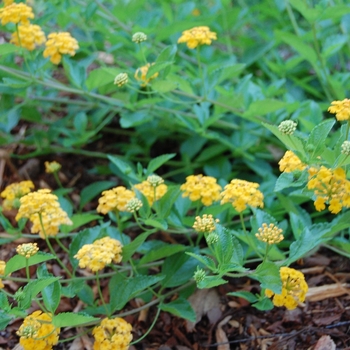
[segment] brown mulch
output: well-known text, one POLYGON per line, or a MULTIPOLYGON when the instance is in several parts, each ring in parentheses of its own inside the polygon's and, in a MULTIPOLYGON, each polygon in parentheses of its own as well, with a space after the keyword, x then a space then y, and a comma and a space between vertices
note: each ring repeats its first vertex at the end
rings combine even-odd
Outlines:
MULTIPOLYGON (((245 278, 230 280, 228 284, 210 290, 198 291, 190 298, 194 308, 198 315, 198 322, 194 324, 162 311, 155 326, 147 337, 129 349, 133 350, 137 349, 185 350, 192 349, 196 350, 215 349, 221 350, 232 349, 267 349, 271 350, 290 349, 350 349, 350 260, 325 249, 320 249, 317 253, 304 259, 296 268, 304 272, 310 289, 307 299, 304 304, 292 311, 281 308, 275 308, 270 311, 259 311, 243 299, 227 296, 228 292, 243 290, 259 293, 258 284, 245 278)), ((30 177, 38 187, 47 187, 56 188, 53 178, 44 172, 44 160, 56 160, 65 165, 60 174, 62 184, 75 188, 72 199, 78 201, 78 195, 82 188, 103 178, 87 171, 95 165, 95 161, 87 158, 60 154, 56 157, 40 157, 35 160, 27 161, 12 160, 11 165, 5 157, 0 160, 3 164, 0 176, 2 183, 1 191, 7 184, 30 177)), ((141 314, 127 317, 127 321, 133 324, 134 340, 140 338, 148 329, 156 313, 156 308, 152 307, 141 314)), ((14 349, 18 343, 18 338, 15 333, 22 321, 16 320, 5 330, 0 332, 0 349, 14 349)), ((92 349, 92 337, 84 336, 75 341, 59 344, 55 349, 68 349, 75 350, 92 349)), ((63 299, 58 312, 78 310, 84 306, 76 299, 63 299)), ((0 252, 0 260, 7 260, 13 255, 18 242, 2 245, 0 252)), ((61 339, 68 338, 76 334, 76 329, 62 330, 61 339)), ((64 275, 58 265, 49 265, 49 270, 57 276, 64 275)), ((15 291, 21 286, 13 282, 4 282, 11 293, 15 291)), ((126 307, 130 310, 137 307, 135 300, 126 307)), ((88 210, 93 209, 96 203, 92 203, 88 210)), ((32 273, 36 272, 32 266, 32 273)))

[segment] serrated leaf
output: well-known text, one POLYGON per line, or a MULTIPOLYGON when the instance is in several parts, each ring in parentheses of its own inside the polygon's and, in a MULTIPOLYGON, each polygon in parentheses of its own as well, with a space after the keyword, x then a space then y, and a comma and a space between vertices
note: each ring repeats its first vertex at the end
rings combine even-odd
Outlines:
POLYGON ((151 82, 152 89, 153 89, 161 93, 163 93, 171 91, 176 89, 178 85, 176 82, 167 80, 155 80, 151 82))
POLYGON ((258 299, 255 295, 250 292, 246 291, 240 291, 238 292, 231 292, 227 293, 227 295, 232 296, 239 297, 237 298, 242 298, 250 302, 250 303, 254 303, 254 302, 258 301, 258 299))
POLYGON ((110 281, 109 285, 110 295, 111 295, 110 302, 111 312, 114 312, 123 308, 128 301, 135 297, 143 291, 149 287, 163 280, 164 276, 160 275, 156 276, 150 276, 140 275, 135 277, 123 279, 117 278, 110 281), (118 290, 117 295, 113 292, 118 290))
POLYGON ((1 56, 16 52, 18 52, 22 49, 21 48, 15 45, 7 43, 4 43, 0 45, 0 54, 1 56))
POLYGON ((216 270, 216 266, 214 261, 210 258, 206 256, 204 256, 197 254, 189 252, 187 252, 185 253, 191 256, 196 259, 204 265, 204 266, 213 271, 216 270))
POLYGON ((211 288, 224 284, 228 283, 229 282, 225 280, 218 276, 206 276, 204 279, 197 283, 197 287, 200 289, 211 288))
POLYGON ((81 210, 86 204, 103 191, 113 187, 116 185, 116 181, 98 181, 89 185, 83 189, 80 193, 80 197, 79 210, 81 210))
POLYGON ((119 173, 122 177, 127 179, 130 178, 134 180, 139 181, 139 179, 131 165, 121 159, 120 158, 120 157, 109 155, 107 155, 107 157, 111 162, 112 164, 116 166, 120 173, 119 173))
POLYGON ((173 61, 164 61, 162 62, 157 62, 149 67, 149 68, 146 75, 146 79, 150 79, 153 75, 163 70, 169 66, 171 66, 173 63, 173 61))
POLYGON ((26 265, 30 266, 38 264, 52 259, 56 259, 56 256, 52 255, 52 254, 39 251, 36 254, 28 259, 23 256, 19 255, 17 255, 13 256, 6 264, 5 272, 5 276, 13 272, 21 269, 26 267, 26 265))
POLYGON ((159 306, 160 309, 164 311, 168 312, 174 315, 188 320, 192 322, 196 322, 196 315, 190 303, 185 299, 181 297, 177 299, 166 304, 162 303, 159 306))
POLYGON ((61 313, 53 317, 52 322, 53 325, 58 328, 69 327, 74 327, 79 326, 86 325, 90 323, 95 323, 95 322, 100 320, 100 318, 96 318, 82 313, 66 312, 65 313, 61 313))
POLYGON ((147 237, 153 233, 154 233, 153 229, 152 231, 147 231, 139 235, 130 243, 124 246, 122 251, 123 261, 128 261, 136 251, 141 244, 147 239, 147 237))
POLYGON ((177 155, 174 153, 170 153, 172 154, 164 154, 159 156, 155 158, 150 161, 147 167, 146 174, 146 176, 152 175, 154 172, 169 160, 175 157, 177 155))
POLYGON ((1 309, 0 312, 0 329, 1 331, 6 329, 6 328, 9 324, 14 318, 13 316, 9 315, 3 311, 1 309))
POLYGON ((284 189, 294 187, 300 187, 305 186, 305 184, 308 178, 308 174, 306 171, 302 173, 297 177, 295 173, 291 172, 284 172, 280 175, 276 181, 275 185, 274 192, 279 192, 283 190, 284 189))
POLYGON ((262 123, 262 125, 272 132, 286 147, 287 149, 291 150, 295 153, 296 152, 304 158, 306 158, 306 154, 305 149, 303 142, 303 140, 294 135, 288 135, 282 134, 279 130, 277 126, 271 125, 266 123, 262 123))
POLYGON ((158 247, 153 249, 146 254, 142 257, 139 263, 140 265, 144 264, 148 262, 154 261, 165 258, 172 255, 177 253, 186 249, 186 246, 179 244, 169 244, 163 243, 158 247))
POLYGON ((307 141, 307 145, 306 147, 310 148, 311 145, 313 149, 313 151, 311 155, 311 161, 321 154, 324 150, 326 146, 324 141, 328 138, 327 137, 335 122, 336 121, 332 119, 328 119, 315 126, 312 130, 309 137, 307 141))
POLYGON ((287 103, 279 100, 273 99, 263 99, 265 100, 260 100, 252 102, 249 106, 247 111, 243 113, 243 117, 251 117, 262 116, 267 114, 278 110, 287 106, 287 103))
POLYGON ((258 266, 254 273, 249 276, 256 279, 261 283, 261 288, 268 289, 272 290, 275 294, 281 294, 282 290, 282 284, 280 276, 279 267, 275 264, 269 261, 265 261, 258 266))
POLYGON ((219 263, 219 268, 220 270, 220 265, 223 264, 230 262, 231 259, 233 254, 233 247, 232 236, 230 232, 222 226, 218 224, 216 226, 216 233, 218 234, 219 238, 218 242, 214 245, 215 256, 219 263))
POLYGON ((254 307, 258 309, 258 310, 265 311, 272 310, 274 308, 274 304, 272 302, 269 298, 265 298, 261 300, 260 300, 256 303, 252 305, 254 307))

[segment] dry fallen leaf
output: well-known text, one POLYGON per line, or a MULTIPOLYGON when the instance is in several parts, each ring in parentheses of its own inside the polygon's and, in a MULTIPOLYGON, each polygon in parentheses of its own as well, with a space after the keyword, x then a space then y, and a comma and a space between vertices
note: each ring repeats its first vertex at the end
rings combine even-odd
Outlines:
POLYGON ((199 289, 188 299, 192 307, 196 314, 196 321, 194 322, 186 321, 186 328, 187 332, 193 332, 196 324, 202 319, 203 315, 208 315, 209 320, 212 324, 216 322, 221 317, 222 313, 220 309, 220 299, 216 290, 214 289, 199 289))
POLYGON ((232 317, 233 316, 226 316, 217 326, 217 328, 215 333, 216 337, 216 342, 221 345, 218 345, 217 350, 230 350, 230 346, 229 341, 226 335, 226 334, 222 328, 225 324, 227 324, 232 317))
POLYGON ((315 350, 335 350, 336 348, 336 346, 332 339, 327 335, 323 335, 318 341, 315 346, 314 349, 315 350))
POLYGON ((344 284, 340 284, 334 283, 336 284, 332 284, 309 288, 309 289, 306 295, 306 300, 311 302, 320 301, 326 299, 337 297, 345 294, 349 294, 349 290, 350 284, 342 283, 344 284))

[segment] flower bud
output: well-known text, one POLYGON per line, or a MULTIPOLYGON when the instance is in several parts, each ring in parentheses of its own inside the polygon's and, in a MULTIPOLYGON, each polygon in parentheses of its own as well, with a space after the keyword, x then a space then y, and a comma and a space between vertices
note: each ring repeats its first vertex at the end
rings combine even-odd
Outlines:
POLYGON ((128 74, 126 73, 121 73, 119 74, 115 77, 114 84, 118 86, 118 87, 122 87, 124 85, 128 83, 128 74))
POLYGON ((281 122, 278 127, 279 131, 284 134, 288 135, 292 135, 296 129, 297 125, 298 124, 291 120, 287 120, 282 122, 281 122))
POLYGON ((346 155, 350 155, 350 141, 344 141, 341 146, 341 153, 346 155))
POLYGON ((133 34, 132 39, 133 42, 140 43, 147 40, 147 35, 145 33, 141 32, 136 32, 138 33, 133 34))

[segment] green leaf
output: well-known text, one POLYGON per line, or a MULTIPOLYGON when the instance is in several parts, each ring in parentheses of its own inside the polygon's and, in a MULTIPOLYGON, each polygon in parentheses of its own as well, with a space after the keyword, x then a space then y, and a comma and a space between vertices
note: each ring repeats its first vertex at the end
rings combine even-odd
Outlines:
POLYGON ((274 112, 287 106, 287 103, 279 100, 273 99, 263 99, 265 100, 260 100, 252 102, 249 106, 248 111, 244 112, 243 117, 253 117, 262 116, 272 112, 274 112))
POLYGON ((168 312, 174 315, 188 320, 192 322, 196 322, 196 315, 190 303, 185 299, 181 297, 177 299, 166 304, 162 303, 159 306, 160 309, 164 311, 168 312))
POLYGON ((288 0, 291 5, 298 11, 299 11, 302 16, 310 23, 312 24, 313 23, 317 20, 321 13, 321 10, 316 8, 312 8, 308 6, 306 2, 302 0, 288 0))
POLYGON ((258 310, 265 311, 272 310, 274 308, 274 304, 272 302, 269 298, 265 298, 261 300, 260 300, 256 303, 252 305, 254 307, 258 309, 258 310))
POLYGON ((309 137, 307 141, 307 145, 306 146, 309 150, 311 145, 313 150, 311 157, 311 161, 317 157, 317 156, 321 155, 324 150, 326 146, 325 142, 329 133, 333 126, 335 122, 336 121, 332 119, 328 119, 315 126, 312 130, 309 137))
POLYGON ((165 61, 161 62, 157 62, 149 67, 149 68, 146 75, 146 79, 148 79, 152 77, 155 74, 163 70, 169 66, 171 66, 173 63, 173 61, 165 61))
POLYGON ((166 230, 168 227, 167 222, 164 220, 157 219, 159 220, 153 219, 148 219, 144 221, 144 224, 148 226, 153 226, 151 227, 157 228, 162 230, 166 230))
POLYGON ((200 262, 206 267, 212 271, 216 271, 217 270, 214 260, 206 256, 201 255, 189 252, 186 252, 186 254, 187 254, 198 260, 200 262))
POLYGON ((85 325, 92 323, 92 324, 97 322, 101 319, 100 318, 96 318, 82 313, 66 312, 65 313, 61 313, 53 317, 52 322, 53 325, 58 328, 69 327, 73 327, 85 325))
POLYGON ((164 48, 159 55, 156 60, 156 64, 158 62, 170 61, 174 60, 177 50, 177 46, 175 45, 171 45, 164 48))
POLYGON ((186 249, 186 246, 179 244, 169 244, 162 242, 163 243, 159 246, 153 249, 143 256, 141 260, 139 262, 140 265, 144 264, 148 262, 154 261, 165 258, 172 255, 177 253, 186 249))
MULTIPOLYGON (((14 316, 11 316, 6 313, 2 310, 0 310, 0 329, 1 331, 6 329, 9 324, 14 318, 14 316)), ((0 47, 2 46, 1 44, 0 47)))
POLYGON ((66 233, 74 231, 78 228, 90 222, 98 220, 101 220, 103 217, 97 214, 84 213, 82 214, 75 214, 70 217, 72 221, 73 225, 62 225, 60 230, 64 233, 66 233))
POLYGON ((167 80, 155 80, 151 82, 152 89, 153 89, 161 93, 163 93, 171 91, 176 89, 178 84, 176 82, 167 80))
POLYGON ((153 173, 169 160, 175 157, 177 155, 174 153, 170 153, 172 154, 164 154, 159 156, 155 158, 150 161, 147 167, 146 174, 146 176, 152 175, 153 173))
POLYGON ((268 289, 272 290, 275 294, 281 294, 282 290, 282 284, 279 271, 279 267, 275 264, 269 261, 265 261, 258 266, 254 273, 249 276, 256 279, 261 283, 261 288, 268 289))
POLYGON ((317 55, 312 45, 310 45, 307 41, 300 37, 296 35, 289 32, 287 32, 276 30, 278 31, 275 31, 276 38, 277 38, 286 43, 299 53, 300 56, 305 60, 309 62, 313 65, 316 65, 318 60, 317 55))
POLYGON ((119 68, 113 68, 101 67, 103 68, 98 68, 94 70, 90 71, 89 75, 86 80, 86 85, 89 91, 90 90, 103 86, 114 82, 114 79, 118 74, 124 72, 119 68))
POLYGON ((114 312, 123 308, 127 302, 137 296, 144 291, 149 287, 163 280, 164 276, 160 275, 156 276, 148 276, 141 275, 130 278, 123 279, 118 276, 111 279, 109 284, 110 296, 111 294, 110 302, 111 312, 114 312), (115 291, 119 291, 116 295, 115 291))
POLYGON ((180 189, 180 185, 176 185, 178 186, 168 186, 167 192, 165 194, 159 201, 158 199, 158 207, 157 209, 159 218, 162 219, 167 219, 169 216, 171 211, 172 211, 174 204, 179 196, 181 192, 180 189))
POLYGON ((30 307, 33 300, 43 289, 56 281, 60 280, 59 279, 58 277, 46 277, 42 278, 30 281, 23 289, 22 291, 17 291, 16 296, 20 296, 18 298, 18 304, 20 308, 25 309, 26 309, 30 307))
POLYGON ((219 263, 219 268, 220 270, 220 265, 223 264, 230 262, 233 254, 233 245, 232 234, 226 229, 222 226, 218 224, 216 226, 216 233, 218 234, 219 238, 218 242, 217 243, 212 246, 214 246, 215 256, 219 263))
POLYGON ((126 178, 128 180, 129 178, 134 180, 139 181, 139 179, 134 170, 129 164, 118 157, 117 156, 107 155, 107 157, 111 162, 119 171, 117 175, 119 175, 120 174, 122 178, 126 178))
POLYGON ((130 243, 124 246, 122 251, 123 261, 128 261, 136 251, 141 244, 148 238, 148 236, 155 232, 154 230, 150 230, 152 231, 147 231, 139 235, 130 243))
POLYGON ((199 289, 211 288, 224 284, 228 283, 229 282, 225 280, 218 276, 206 276, 203 280, 196 284, 199 289))
POLYGON ((179 286, 185 283, 191 279, 198 264, 197 260, 181 252, 169 257, 165 259, 162 269, 162 273, 165 277, 162 283, 162 286, 167 288, 179 286))
POLYGON ((1 56, 16 52, 18 52, 22 49, 21 48, 15 45, 7 43, 4 43, 0 45, 0 54, 1 56))
POLYGON ((305 171, 301 173, 289 172, 284 172, 280 175, 276 181, 275 185, 274 192, 279 192, 283 190, 283 189, 287 189, 293 187, 304 187, 308 179, 308 173, 305 171))
POLYGON ((237 292, 231 292, 227 293, 227 295, 232 296, 239 297, 237 298, 242 298, 250 302, 251 303, 253 303, 259 300, 253 293, 246 291, 241 291, 237 292))
POLYGON ((45 253, 40 251, 38 251, 35 255, 27 259, 24 256, 18 255, 13 256, 6 264, 5 273, 5 275, 8 275, 13 272, 21 269, 26 267, 27 262, 28 260, 28 266, 36 265, 43 262, 53 259, 57 259, 55 258, 57 257, 49 253, 45 253))
MULTIPOLYGON (((47 310, 54 314, 60 302, 61 298, 61 284, 57 281, 56 281, 44 288, 41 292, 43 298, 44 304, 47 310)), ((52 277, 54 276, 50 273, 48 271, 45 264, 43 264, 37 268, 37 277, 39 278, 52 277)))
POLYGON ((271 125, 266 123, 262 123, 262 125, 272 132, 286 147, 288 149, 298 153, 302 158, 306 158, 306 154, 305 149, 303 142, 303 140, 294 135, 286 135, 280 132, 277 126, 271 125))
POLYGON ((6 312, 8 312, 11 308, 7 297, 5 293, 0 293, 0 310, 2 310, 6 312))

